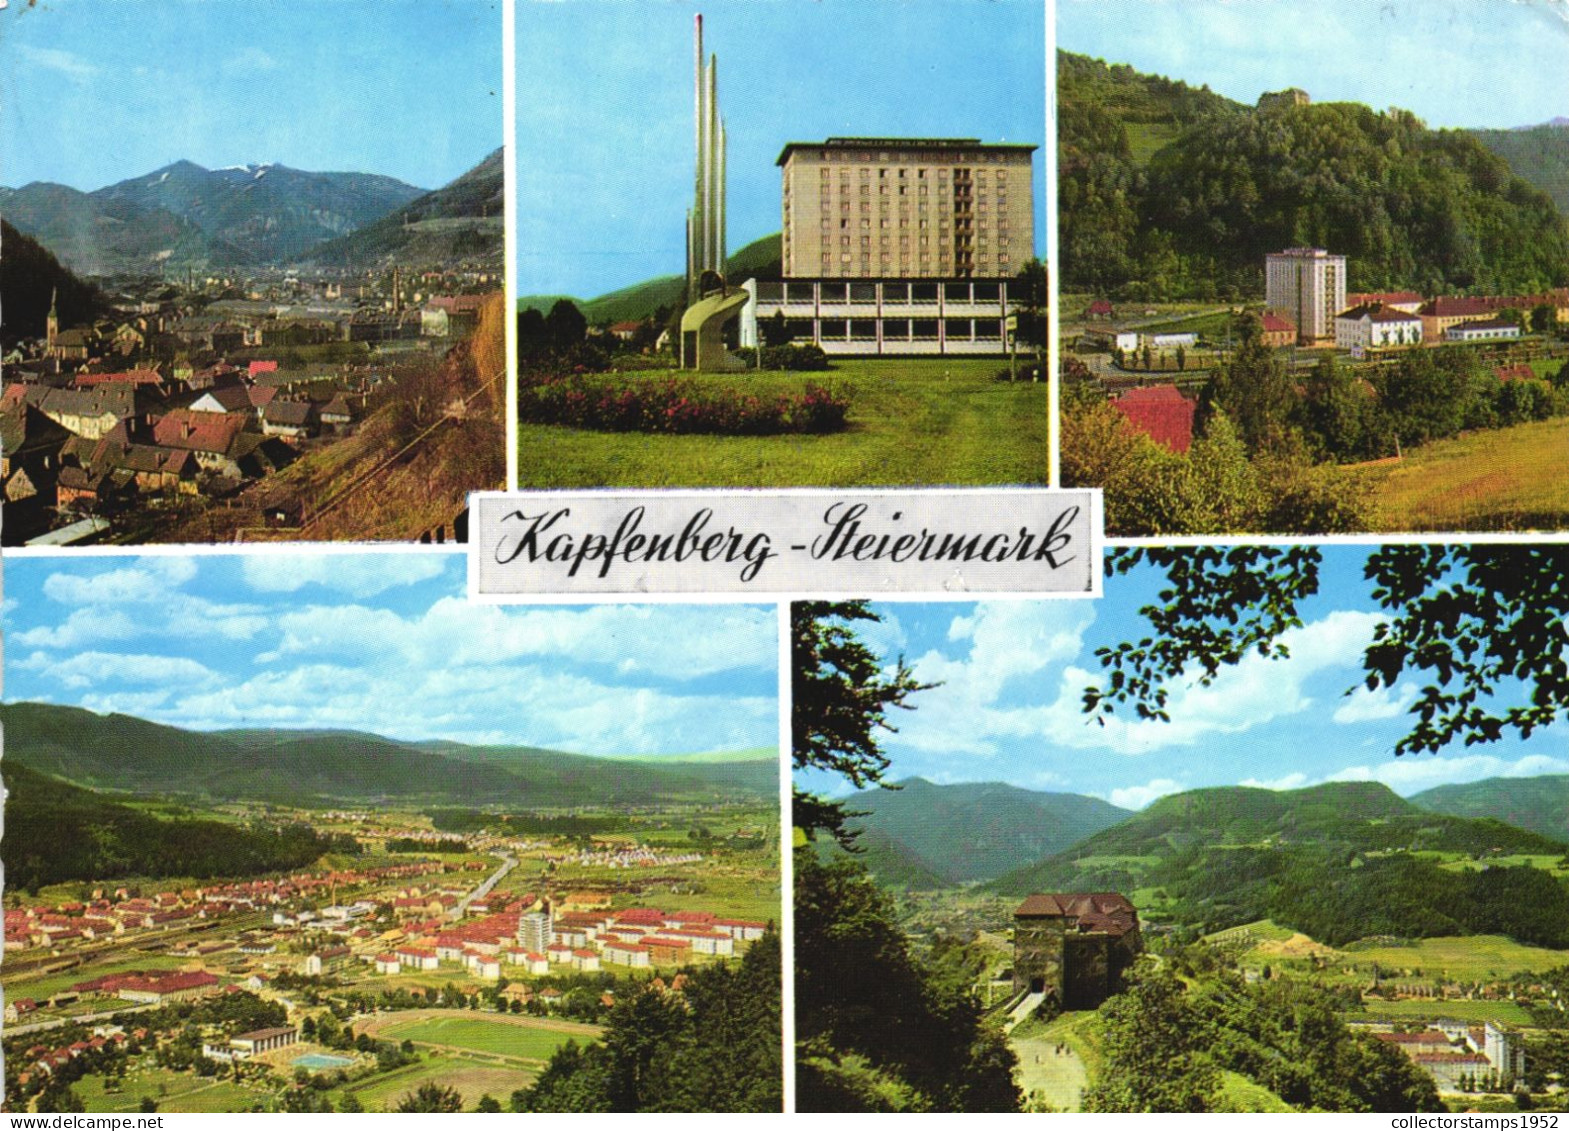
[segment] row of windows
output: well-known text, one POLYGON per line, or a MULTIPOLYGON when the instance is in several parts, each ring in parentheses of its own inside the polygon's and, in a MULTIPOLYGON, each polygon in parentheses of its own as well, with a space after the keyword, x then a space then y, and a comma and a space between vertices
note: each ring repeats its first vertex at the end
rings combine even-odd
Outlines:
MULTIPOLYGON (((988 164, 1007 163, 1014 155, 1007 152, 971 151, 944 151, 933 154, 927 159, 937 162, 952 164, 967 162, 988 164)), ((833 149, 822 149, 819 154, 820 161, 837 164, 844 163, 867 164, 874 162, 871 151, 849 151, 833 149)), ((877 151, 876 162, 887 162, 899 159, 890 151, 877 151)))

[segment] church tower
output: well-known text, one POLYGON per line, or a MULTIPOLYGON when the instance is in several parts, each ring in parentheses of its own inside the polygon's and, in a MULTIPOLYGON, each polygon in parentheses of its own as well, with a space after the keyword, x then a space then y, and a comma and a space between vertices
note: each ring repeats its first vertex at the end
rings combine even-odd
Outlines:
POLYGON ((47 315, 46 324, 46 348, 52 351, 55 346, 59 330, 59 323, 57 309, 57 287, 51 293, 51 305, 47 315))

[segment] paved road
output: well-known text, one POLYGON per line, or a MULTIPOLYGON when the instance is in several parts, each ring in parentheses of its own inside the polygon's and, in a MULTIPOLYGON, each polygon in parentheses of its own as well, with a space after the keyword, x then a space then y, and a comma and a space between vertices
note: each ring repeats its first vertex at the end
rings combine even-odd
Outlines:
POLYGON ((485 897, 508 874, 518 866, 519 862, 515 857, 501 852, 491 853, 502 861, 502 865, 474 890, 462 898, 454 910, 451 918, 458 919, 467 913, 468 908, 474 901, 485 897))

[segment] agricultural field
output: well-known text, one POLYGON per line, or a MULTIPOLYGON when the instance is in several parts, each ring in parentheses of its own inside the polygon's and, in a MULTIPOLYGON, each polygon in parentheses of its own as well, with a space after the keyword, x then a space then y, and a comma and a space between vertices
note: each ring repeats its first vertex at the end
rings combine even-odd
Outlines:
MULTIPOLYGON (((807 374, 756 373, 702 377, 737 385, 760 396, 798 391, 807 381, 840 389, 851 397, 846 430, 826 435, 730 436, 598 432, 553 425, 519 423, 519 486, 523 488, 620 487, 694 487, 889 486, 1046 484, 1048 472, 1048 397, 1046 381, 998 381, 995 376, 1009 366, 1006 358, 838 360, 828 372, 807 374)), ((1020 373, 1029 373, 1029 365, 1021 358, 1020 373)))
POLYGON ((1500 531, 1559 530, 1569 527, 1569 416, 1497 430, 1475 433, 1424 445, 1397 461, 1389 460, 1347 467, 1343 474, 1371 490, 1375 512, 1369 528, 1390 531, 1500 531))

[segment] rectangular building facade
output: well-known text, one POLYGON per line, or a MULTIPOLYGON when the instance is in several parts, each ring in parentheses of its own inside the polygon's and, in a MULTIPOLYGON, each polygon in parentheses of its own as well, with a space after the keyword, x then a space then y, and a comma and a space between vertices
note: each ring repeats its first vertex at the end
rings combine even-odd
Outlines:
POLYGON ((897 279, 1006 278, 1014 276, 1034 252, 1032 145, 1012 144, 986 145, 974 139, 831 138, 821 143, 789 143, 777 159, 783 171, 782 262, 786 278, 857 279, 897 279))
POLYGON ((1332 343, 1335 335, 1334 316, 1346 309, 1346 258, 1317 248, 1295 248, 1266 256, 1265 272, 1266 306, 1270 311, 1292 320, 1298 328, 1299 341, 1305 344, 1332 343))
POLYGON ((783 171, 782 280, 755 283, 755 297, 743 319, 743 344, 756 344, 759 322, 783 318, 792 341, 814 343, 833 355, 1001 354, 1008 351, 1009 283, 1034 254, 1032 155, 1035 145, 982 143, 975 139, 830 138, 820 143, 789 143, 777 160, 783 171))

